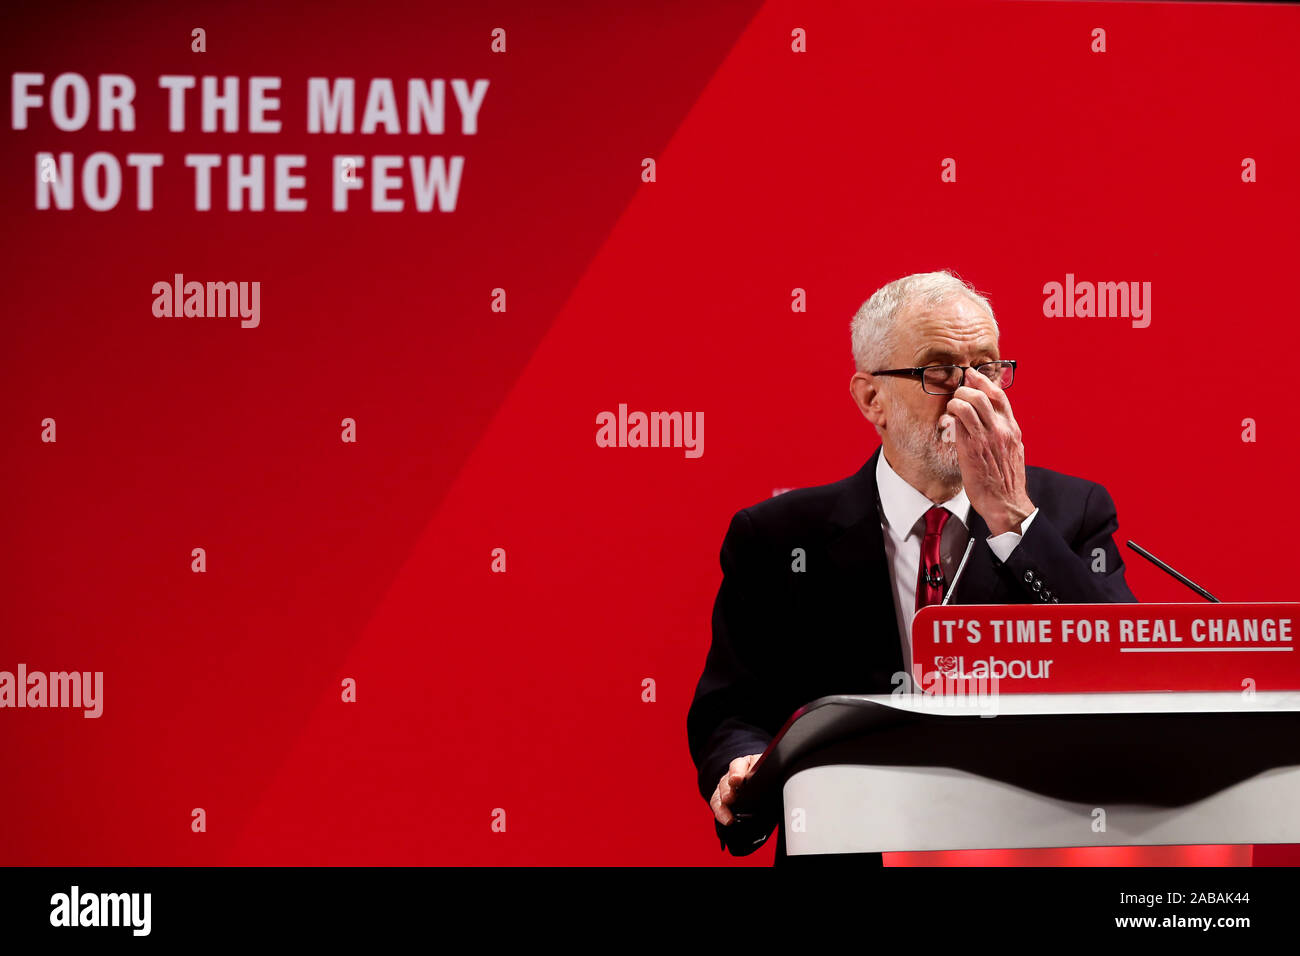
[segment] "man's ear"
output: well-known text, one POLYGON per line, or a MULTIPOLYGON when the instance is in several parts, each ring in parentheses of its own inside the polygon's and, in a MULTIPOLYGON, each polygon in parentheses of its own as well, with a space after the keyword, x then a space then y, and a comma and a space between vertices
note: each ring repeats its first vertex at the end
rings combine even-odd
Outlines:
POLYGON ((850 381, 850 391, 855 403, 866 418, 878 428, 885 426, 885 414, 883 398, 881 391, 882 383, 880 379, 867 373, 855 372, 850 381))

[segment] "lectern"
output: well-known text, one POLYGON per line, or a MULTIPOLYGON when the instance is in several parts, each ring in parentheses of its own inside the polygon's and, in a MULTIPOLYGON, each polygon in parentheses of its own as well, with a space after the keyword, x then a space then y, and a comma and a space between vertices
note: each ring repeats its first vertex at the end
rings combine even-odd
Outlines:
POLYGON ((747 827, 782 824, 788 856, 927 850, 1143 845, 1300 843, 1300 692, 1242 692, 1036 693, 957 698, 911 693, 821 697, 796 712, 773 740, 742 789, 736 808, 747 827))

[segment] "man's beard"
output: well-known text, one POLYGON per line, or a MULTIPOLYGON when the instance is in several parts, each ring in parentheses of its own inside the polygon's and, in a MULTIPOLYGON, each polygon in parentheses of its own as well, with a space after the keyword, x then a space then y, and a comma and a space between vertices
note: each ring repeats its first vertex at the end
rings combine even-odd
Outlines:
MULTIPOLYGON (((920 465, 929 477, 945 483, 960 486, 962 479, 956 441, 943 441, 941 428, 937 425, 930 426, 913 416, 909 408, 902 402, 895 402, 892 408, 888 428, 893 434, 895 442, 901 453, 920 465)), ((954 421, 952 435, 955 440, 956 425, 954 421)))

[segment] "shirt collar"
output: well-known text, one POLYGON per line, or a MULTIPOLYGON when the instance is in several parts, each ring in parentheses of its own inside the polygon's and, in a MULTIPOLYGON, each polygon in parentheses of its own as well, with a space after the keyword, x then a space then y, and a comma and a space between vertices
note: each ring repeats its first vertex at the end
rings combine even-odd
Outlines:
MULTIPOLYGON (((935 504, 922 493, 897 474, 887 461, 882 447, 876 466, 876 481, 881 507, 890 530, 899 538, 906 538, 913 532, 923 516, 935 504)), ((940 504, 962 523, 963 527, 969 528, 970 502, 963 487, 954 497, 940 504)))

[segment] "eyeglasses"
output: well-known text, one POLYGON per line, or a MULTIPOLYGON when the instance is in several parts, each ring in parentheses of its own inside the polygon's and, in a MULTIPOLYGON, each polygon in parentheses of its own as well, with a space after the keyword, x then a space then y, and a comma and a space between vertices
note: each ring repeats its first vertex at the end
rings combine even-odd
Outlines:
MULTIPOLYGON (((921 378, 924 391, 929 394, 940 395, 951 395, 964 384, 965 374, 972 367, 953 365, 930 366, 876 371, 870 374, 915 377, 921 378)), ((1011 359, 986 363, 973 367, 1000 388, 1005 389, 1010 387, 1013 382, 1017 363, 1011 359)))

